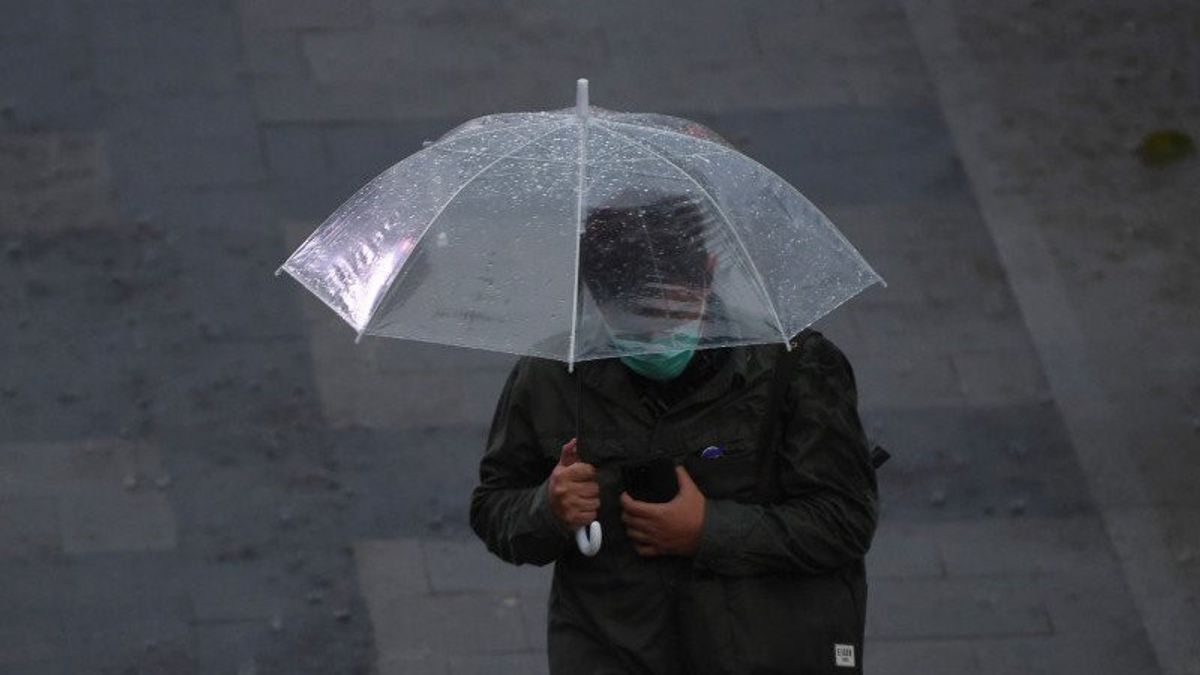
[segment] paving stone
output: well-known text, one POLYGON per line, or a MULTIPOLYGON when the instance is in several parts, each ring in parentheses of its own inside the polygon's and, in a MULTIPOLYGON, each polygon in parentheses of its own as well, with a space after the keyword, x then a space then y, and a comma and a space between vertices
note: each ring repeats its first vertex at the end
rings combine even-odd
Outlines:
POLYGON ((543 653, 533 653, 531 654, 504 654, 481 656, 464 656, 452 658, 449 662, 450 671, 451 675, 481 675, 495 673, 517 673, 533 675, 548 673, 548 657, 543 653))
POLYGON ((1056 634, 1062 636, 1065 642, 1124 644, 1131 649, 1149 646, 1146 631, 1121 568, 1113 560, 1106 563, 1059 570, 1040 575, 1036 583, 1045 602, 1056 634))
POLYGON ((11 443, 0 446, 0 479, 0 496, 57 496, 98 491, 120 493, 126 490, 126 481, 132 478, 138 484, 144 485, 164 474, 160 451, 150 443, 112 438, 93 438, 75 442, 11 443))
POLYGON ((965 576, 1044 573, 1048 572, 1082 574, 1092 568, 1113 569, 1117 561, 1101 520, 1095 514, 1061 518, 1030 517, 980 519, 939 523, 928 527, 927 531, 934 539, 949 576, 965 576))
POLYGON ((360 26, 369 21, 369 8, 366 0, 358 0, 332 5, 315 0, 303 0, 299 2, 291 2, 279 0, 238 0, 239 13, 245 23, 250 26, 272 29, 327 29, 343 27, 360 26))
POLYGON ((1001 578, 876 580, 871 586, 868 604, 868 635, 876 639, 963 638, 990 636, 1027 636, 1050 635, 1053 629, 1043 598, 1027 579, 1010 576, 1001 578))
POLYGON ((832 206, 825 210, 826 214, 869 260, 874 257, 882 261, 896 252, 934 242, 970 250, 987 250, 992 244, 987 237, 975 204, 967 193, 956 198, 950 197, 933 201, 904 201, 832 206), (878 254, 873 256, 866 252, 878 254))
POLYGON ((168 550, 176 547, 177 533, 176 521, 165 496, 159 493, 125 494, 106 491, 66 496, 60 503, 60 518, 62 526, 63 550, 69 554, 78 554, 111 551, 154 550, 168 550))
POLYGON ((1019 503, 1024 516, 1077 516, 1090 511, 1088 491, 1060 420, 1052 403, 985 408, 937 407, 922 408, 884 407, 873 409, 869 417, 872 437, 892 452, 893 457, 879 473, 881 503, 889 518, 941 521, 977 518, 986 515, 1005 518, 1014 517, 1013 506, 1019 503), (933 499, 939 491, 942 499, 933 499))
POLYGON ((70 675, 70 671, 67 670, 65 664, 62 660, 56 659, 55 660, 27 661, 15 662, 11 664, 0 664, 7 666, 11 665, 13 673, 19 673, 19 675, 70 675))
POLYGON ((63 565, 7 558, 0 560, 0 572, 6 582, 0 585, 0 604, 9 618, 17 617, 21 620, 10 620, 0 623, 0 672, 24 673, 27 666, 33 673, 35 667, 45 668, 47 672, 53 672, 53 667, 62 666, 59 661, 66 646, 65 619, 75 586, 63 565))
POLYGON ((699 119, 724 135, 748 138, 743 151, 790 182, 820 208, 857 204, 915 200, 960 199, 967 186, 965 177, 953 160, 954 149, 947 131, 936 109, 879 110, 851 106, 780 111, 707 114, 699 119), (901 163, 907 168, 903 176, 897 177, 892 168, 901 163))
POLYGON ((1041 675, 1054 673, 1081 672, 1109 675, 1161 672, 1153 654, 1143 640, 1115 640, 1110 637, 1102 640, 1086 639, 1067 639, 1048 637, 1020 637, 1009 639, 976 641, 973 646, 980 664, 979 672, 998 675, 1018 672, 1041 675))
POLYGON ((143 143, 141 152, 136 155, 114 157, 114 171, 120 175, 119 180, 133 184, 133 189, 146 192, 159 190, 166 187, 214 188, 260 184, 266 179, 266 172, 256 133, 248 132, 237 135, 177 141, 173 146, 150 146, 143 143))
MULTIPOLYGON (((188 588, 188 579, 180 575, 181 564, 175 552, 150 551, 144 552, 91 553, 74 559, 64 570, 70 595, 58 604, 65 612, 65 624, 71 636, 95 630, 143 630, 144 626, 134 627, 131 622, 141 621, 150 626, 161 622, 167 628, 176 623, 187 623, 193 619, 193 611, 188 588)), ((53 596, 54 603, 59 603, 59 597, 53 596)))
MULTIPOLYGON (((173 548, 175 544, 176 526, 170 506, 161 492, 147 492, 148 483, 164 475, 156 448, 147 444, 105 439, 94 439, 80 443, 15 444, 0 448, 0 464, 4 469, 0 495, 40 498, 40 502, 47 510, 53 502, 58 514, 43 513, 39 522, 44 526, 54 523, 59 529, 60 541, 52 546, 43 540, 43 545, 70 554, 112 550, 173 548)), ((33 538, 44 539, 46 532, 33 538)), ((28 523, 36 529, 38 523, 28 523)))
POLYGON ((863 661, 864 673, 883 675, 973 675, 981 672, 970 640, 921 640, 905 641, 867 640, 863 661))
POLYGON ((1114 545, 1122 562, 1126 583, 1139 603, 1140 617, 1148 633, 1156 655, 1167 673, 1183 673, 1200 672, 1200 645, 1178 626, 1194 621, 1200 613, 1200 582, 1196 573, 1198 565, 1194 555, 1199 536, 1196 525, 1200 518, 1195 509, 1144 508, 1110 509, 1106 519, 1114 545), (1145 604, 1151 604, 1153 611, 1147 611, 1145 604))
POLYGON ((301 79, 311 76, 307 60, 301 47, 300 33, 289 30, 264 30, 257 27, 247 26, 243 21, 241 45, 245 58, 245 67, 250 75, 257 77, 276 78, 284 77, 301 79))
POLYGON ((548 585, 543 588, 530 591, 521 591, 519 595, 525 629, 528 642, 533 649, 544 651, 547 649, 550 587, 548 585))
MULTIPOLYGON (((258 132, 253 108, 244 90, 233 88, 216 92, 199 93, 191 92, 185 95, 130 101, 109 113, 106 120, 110 132, 121 137, 146 142, 148 146, 175 146, 191 140, 229 138, 241 139, 258 132)), ((154 148, 138 146, 138 155, 154 148)), ((253 150, 256 155, 257 149, 248 146, 241 151, 253 150)))
POLYGON ((267 164, 274 180, 303 180, 329 170, 329 162, 323 137, 324 133, 320 128, 307 125, 269 125, 262 128, 262 134, 266 149, 267 164))
POLYGON ((427 652, 402 653, 401 654, 381 655, 377 664, 379 675, 450 675, 450 668, 448 659, 441 655, 437 655, 427 652))
POLYGON ((359 541, 354 544, 355 557, 359 585, 372 610, 373 617, 379 603, 395 604, 411 596, 432 591, 421 540, 413 538, 408 539, 359 541))
MULTIPOLYGON (((229 89, 237 83, 237 39, 224 20, 206 25, 193 20, 183 24, 176 18, 163 17, 157 20, 144 20, 133 23, 110 17, 120 23, 116 26, 95 29, 89 36, 96 54, 94 64, 97 87, 106 94, 115 97, 145 97, 157 94, 195 94, 201 91, 217 92, 229 89)), ((98 20, 108 13, 99 13, 98 20)))
POLYGON ((939 529, 932 523, 911 522, 883 518, 878 526, 866 559, 869 579, 939 577, 945 576, 946 570, 937 546, 939 529))
POLYGON ((900 345, 895 345, 895 351, 884 353, 865 351, 859 355, 854 364, 860 409, 867 410, 896 407, 956 407, 965 401, 951 360, 945 355, 926 353, 902 353, 900 345))
POLYGON ((395 120, 401 108, 392 93, 363 83, 343 84, 323 87, 308 79, 288 77, 262 80, 255 82, 253 95, 259 119, 266 123, 320 123, 365 121, 370 122, 390 122, 395 120))
POLYGON ((475 539, 463 541, 443 541, 427 539, 422 543, 430 578, 431 589, 435 592, 451 592, 521 590, 535 591, 548 589, 553 571, 553 565, 539 567, 527 565, 516 566, 501 561, 488 551, 481 540, 475 539))
POLYGON ((138 618, 127 618, 104 625, 95 625, 72 634, 66 661, 69 672, 119 672, 124 671, 186 675, 200 675, 195 668, 195 658, 190 625, 183 621, 145 620, 138 618))
POLYGON ((52 498, 34 498, 0 498, 0 511, 6 515, 0 522, 0 557, 18 557, 26 559, 43 559, 62 554, 62 545, 57 512, 57 502, 52 498))
POLYGON ((26 134, 0 133, 0 226, 7 232, 34 232, 49 234, 71 229, 106 229, 116 226, 111 197, 112 177, 108 161, 106 143, 102 134, 88 133, 67 134, 47 132, 26 134))
POLYGON ((463 593, 459 594, 414 594, 407 596, 394 595, 388 600, 367 597, 371 607, 372 625, 381 661, 390 657, 417 654, 457 655, 471 653, 509 652, 529 649, 521 614, 520 598, 516 594, 494 593, 463 593))
POLYGON ((266 563, 240 562, 197 565, 187 568, 186 576, 189 580, 189 591, 196 621, 204 622, 223 622, 234 621, 244 624, 243 629, 255 626, 267 627, 274 616, 282 614, 287 602, 284 589, 276 577, 281 574, 266 563))
POLYGON ((262 645, 273 637, 268 623, 264 621, 233 621, 235 622, 205 623, 195 626, 194 633, 197 673, 225 673, 240 675, 258 672, 257 661, 255 657, 262 645))

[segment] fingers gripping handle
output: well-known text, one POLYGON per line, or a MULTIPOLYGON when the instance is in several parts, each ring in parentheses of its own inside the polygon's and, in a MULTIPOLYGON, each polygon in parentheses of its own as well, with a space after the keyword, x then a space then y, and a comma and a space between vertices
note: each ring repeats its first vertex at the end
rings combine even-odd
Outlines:
MULTIPOLYGON (((601 524, 597 521, 593 521, 589 526, 577 528, 575 533, 577 546, 582 554, 589 557, 595 556, 601 548, 602 536, 601 524)), ((568 466, 578 461, 576 439, 572 439, 563 448, 559 463, 568 466)))

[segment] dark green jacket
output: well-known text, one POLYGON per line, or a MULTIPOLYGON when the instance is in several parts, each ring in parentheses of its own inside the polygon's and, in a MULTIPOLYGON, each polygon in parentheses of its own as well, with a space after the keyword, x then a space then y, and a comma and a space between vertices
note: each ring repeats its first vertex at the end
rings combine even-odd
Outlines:
POLYGON ((858 417, 854 376, 849 362, 833 343, 817 333, 803 350, 785 396, 785 441, 777 462, 780 484, 788 499, 772 505, 754 504, 757 436, 768 400, 778 345, 760 345, 699 352, 680 379, 717 357, 726 357, 703 381, 669 397, 664 411, 658 386, 634 374, 616 359, 583 362, 570 374, 563 362, 523 356, 512 370, 497 405, 470 510, 471 526, 495 555, 510 563, 541 565, 556 561, 549 605, 548 648, 552 673, 680 673, 701 671, 700 663, 730 656, 710 653, 719 645, 692 644, 678 631, 677 598, 695 571, 737 576, 774 572, 820 574, 851 565, 860 566, 873 537, 877 519, 877 489, 867 442, 858 417), (621 522, 619 462, 664 453, 683 464, 707 499, 700 547, 695 556, 642 558, 632 548, 621 522), (591 559, 578 552, 572 533, 561 527, 548 506, 547 483, 564 443, 578 434, 580 459, 596 466, 601 495, 602 549, 591 559), (701 458, 700 451, 712 445, 725 446, 718 459, 701 458))

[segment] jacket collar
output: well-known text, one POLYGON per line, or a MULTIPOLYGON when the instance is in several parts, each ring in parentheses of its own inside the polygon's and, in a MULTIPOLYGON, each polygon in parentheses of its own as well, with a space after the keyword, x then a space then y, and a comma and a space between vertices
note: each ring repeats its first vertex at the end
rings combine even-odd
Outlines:
MULTIPOLYGON (((596 394, 607 399, 649 422, 653 422, 654 416, 644 401, 648 392, 616 357, 585 362, 577 365, 577 373, 583 385, 596 394)), ((739 389, 757 377, 767 365, 762 357, 763 345, 729 347, 731 356, 713 375, 668 409, 672 412, 709 403, 729 393, 731 389, 739 389)))

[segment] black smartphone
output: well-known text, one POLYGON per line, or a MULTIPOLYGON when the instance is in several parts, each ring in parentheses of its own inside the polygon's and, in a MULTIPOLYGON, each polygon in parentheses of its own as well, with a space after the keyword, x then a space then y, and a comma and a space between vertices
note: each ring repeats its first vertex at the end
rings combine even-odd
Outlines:
POLYGON ((667 502, 674 498, 679 490, 674 461, 667 457, 656 457, 651 459, 621 464, 621 472, 624 488, 635 500, 659 503, 667 502))

